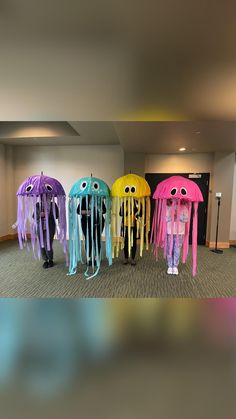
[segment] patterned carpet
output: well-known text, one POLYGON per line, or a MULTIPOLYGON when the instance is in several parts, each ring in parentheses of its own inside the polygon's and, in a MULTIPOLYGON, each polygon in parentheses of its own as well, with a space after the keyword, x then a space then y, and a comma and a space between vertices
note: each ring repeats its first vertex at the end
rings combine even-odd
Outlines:
POLYGON ((80 265, 77 275, 67 276, 67 269, 65 265, 61 248, 56 242, 54 246, 56 265, 52 268, 45 271, 42 267, 42 261, 33 260, 32 252, 20 250, 16 241, 0 242, 0 260, 1 264, 0 279, 0 297, 90 297, 108 298, 113 297, 128 297, 132 298, 151 297, 185 297, 200 298, 223 297, 236 297, 236 249, 232 248, 224 251, 223 255, 217 255, 211 252, 205 247, 198 247, 198 274, 194 279, 191 275, 191 258, 186 266, 180 265, 180 276, 167 276, 166 271, 166 263, 162 260, 156 262, 151 252, 145 253, 143 259, 138 258, 136 267, 122 265, 122 258, 116 259, 110 268, 105 260, 102 264, 100 274, 94 279, 86 280, 80 265))

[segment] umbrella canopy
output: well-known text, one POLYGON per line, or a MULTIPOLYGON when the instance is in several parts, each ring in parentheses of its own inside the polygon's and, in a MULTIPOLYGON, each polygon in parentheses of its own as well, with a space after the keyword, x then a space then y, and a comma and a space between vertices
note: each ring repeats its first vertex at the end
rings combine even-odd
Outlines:
POLYGON ((159 183, 157 187, 153 196, 154 199, 183 199, 190 202, 202 202, 203 200, 202 194, 197 184, 189 179, 185 178, 181 176, 173 176, 159 183))
POLYGON ((70 198, 74 197, 87 196, 85 195, 96 196, 109 197, 110 195, 110 190, 107 184, 102 180, 91 176, 92 177, 85 177, 78 180, 72 187, 70 191, 69 196, 70 198))
POLYGON ((45 195, 60 196, 64 196, 66 195, 64 190, 60 182, 56 179, 48 176, 42 175, 34 175, 36 176, 31 176, 26 179, 19 187, 17 192, 17 196, 37 196, 45 194, 45 195))
POLYGON ((121 177, 116 180, 112 186, 112 190, 111 191, 112 197, 129 197, 140 198, 147 197, 151 195, 151 191, 149 186, 146 180, 142 177, 135 174, 129 174, 121 177))

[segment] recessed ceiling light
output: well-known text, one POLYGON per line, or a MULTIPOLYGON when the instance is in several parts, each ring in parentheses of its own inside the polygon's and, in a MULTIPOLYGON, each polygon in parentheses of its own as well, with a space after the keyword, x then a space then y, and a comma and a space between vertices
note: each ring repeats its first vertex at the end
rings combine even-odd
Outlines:
POLYGON ((178 151, 182 151, 182 152, 187 150, 185 149, 187 148, 183 147, 178 149, 180 150, 178 151))
POLYGON ((196 135, 200 135, 201 132, 199 131, 194 131, 195 136, 196 135))

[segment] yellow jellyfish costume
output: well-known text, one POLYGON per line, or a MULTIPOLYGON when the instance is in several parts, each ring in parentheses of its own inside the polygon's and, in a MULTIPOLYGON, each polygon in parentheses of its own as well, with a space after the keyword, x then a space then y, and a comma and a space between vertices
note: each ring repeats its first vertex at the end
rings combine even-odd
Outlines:
POLYGON ((142 256, 144 245, 144 240, 146 243, 146 250, 148 250, 150 223, 150 199, 151 191, 147 181, 142 177, 131 173, 117 179, 112 186, 111 192, 112 200, 112 234, 113 238, 112 255, 114 257, 118 257, 120 249, 124 248, 124 234, 121 233, 121 217, 120 212, 122 207, 124 208, 123 212, 124 216, 124 223, 128 228, 128 252, 130 258, 133 241, 133 236, 132 221, 135 217, 137 225, 137 238, 140 238, 140 256, 142 256), (136 205, 139 208, 137 213, 141 215, 136 218, 135 209, 136 205))

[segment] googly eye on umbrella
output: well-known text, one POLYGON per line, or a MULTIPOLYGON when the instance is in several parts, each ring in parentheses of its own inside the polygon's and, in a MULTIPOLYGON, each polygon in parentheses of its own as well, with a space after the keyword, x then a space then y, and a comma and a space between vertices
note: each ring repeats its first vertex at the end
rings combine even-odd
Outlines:
POLYGON ((52 239, 51 235, 56 233, 56 237, 63 246, 64 252, 67 258, 66 229, 66 209, 65 205, 66 197, 65 192, 60 182, 52 177, 46 176, 42 174, 28 177, 21 185, 17 191, 18 203, 17 220, 19 245, 22 250, 27 244, 27 233, 30 233, 31 240, 34 256, 40 259, 41 253, 41 249, 46 247, 47 251, 51 251, 51 245, 52 239), (42 213, 44 214, 43 218, 39 215, 42 213))
POLYGON ((88 279, 96 276, 99 271, 102 258, 102 233, 105 226, 106 256, 110 266, 112 262, 111 213, 111 204, 110 191, 108 186, 103 180, 96 178, 92 176, 79 179, 72 187, 69 194, 69 251, 70 255, 69 274, 76 274, 78 263, 83 263, 83 246, 85 250, 85 256, 87 267, 85 275, 88 279), (89 273, 89 267, 90 263, 92 267, 92 274, 89 273))
POLYGON ((146 233, 146 249, 148 249, 148 236, 150 229, 150 197, 151 193, 150 188, 147 182, 143 177, 131 173, 117 179, 114 183, 111 190, 112 198, 112 225, 113 247, 113 256, 119 257, 119 249, 124 247, 124 227, 127 231, 128 237, 128 254, 131 255, 131 249, 133 246, 134 223, 137 227, 135 230, 137 238, 140 236, 140 256, 142 256, 144 244, 144 230, 146 233), (123 224, 125 225, 120 226, 120 216, 123 215, 123 224))
POLYGON ((182 260, 184 264, 187 259, 189 248, 189 239, 191 215, 193 212, 192 238, 193 276, 196 276, 197 258, 197 240, 198 218, 198 204, 204 200, 202 194, 196 183, 181 176, 172 176, 158 184, 153 197, 155 201, 155 206, 153 220, 152 224, 151 241, 154 245, 154 251, 157 258, 158 254, 158 249, 163 247, 165 258, 167 255, 167 205, 169 208, 171 228, 170 241, 170 245, 168 250, 170 255, 172 254, 173 248, 174 224, 177 229, 176 234, 177 245, 178 245, 180 224, 182 220, 181 215, 181 205, 184 206, 187 213, 184 235, 182 260))

